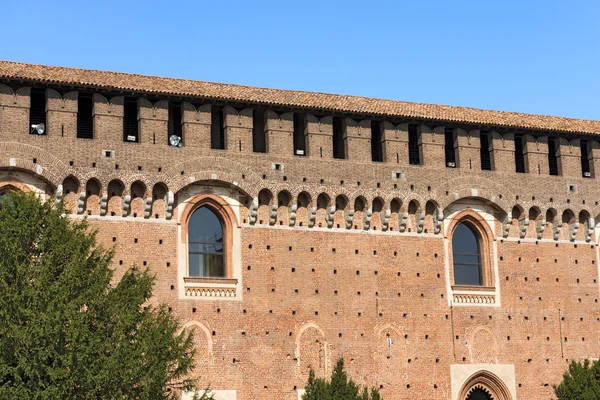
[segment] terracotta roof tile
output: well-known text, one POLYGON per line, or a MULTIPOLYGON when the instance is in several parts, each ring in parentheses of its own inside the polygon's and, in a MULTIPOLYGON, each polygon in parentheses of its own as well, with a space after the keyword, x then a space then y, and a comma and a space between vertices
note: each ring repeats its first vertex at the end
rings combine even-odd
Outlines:
POLYGON ((600 134, 600 121, 478 109, 474 108, 396 101, 354 96, 288 90, 272 89, 199 81, 132 74, 21 63, 0 60, 0 78, 19 79, 38 82, 92 87, 110 90, 124 90, 151 94, 189 96, 228 101, 261 103, 266 105, 321 109, 340 112, 379 115, 400 118, 409 118, 460 123, 488 125, 502 127, 590 134, 600 134))

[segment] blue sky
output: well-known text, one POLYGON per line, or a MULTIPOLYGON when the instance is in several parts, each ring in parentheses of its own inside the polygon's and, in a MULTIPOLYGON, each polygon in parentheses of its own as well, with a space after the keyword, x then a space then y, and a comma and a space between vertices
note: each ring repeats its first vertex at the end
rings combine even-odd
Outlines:
POLYGON ((26 62, 110 70, 280 88, 359 95, 420 102, 456 105, 594 119, 600 119, 600 30, 598 1, 513 0, 493 1, 350 1, 156 1, 5 1, 2 5, 2 22, 0 29, 0 59, 26 62))

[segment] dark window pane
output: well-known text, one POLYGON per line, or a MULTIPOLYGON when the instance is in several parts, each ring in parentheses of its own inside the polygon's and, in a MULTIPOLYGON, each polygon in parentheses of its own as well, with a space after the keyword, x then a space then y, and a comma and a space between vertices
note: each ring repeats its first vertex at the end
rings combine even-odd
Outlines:
POLYGON ((480 135, 480 148, 481 170, 491 170, 491 161, 489 145, 489 133, 482 131, 480 135))
POLYGON ((306 132, 307 124, 305 115, 301 113, 294 113, 293 122, 293 135, 294 155, 302 156, 306 156, 306 132))
POLYGON ((371 147, 372 161, 377 162, 383 162, 382 136, 382 124, 378 121, 371 121, 371 147))
POLYGON ((515 149, 515 168, 517 173, 525 173, 525 164, 523 142, 523 137, 520 135, 515 135, 514 139, 515 149))
POLYGON ((93 139, 93 99, 91 93, 79 93, 78 98, 77 128, 77 137, 80 138, 93 139))
POLYGON ((455 165, 456 161, 456 157, 454 143, 454 128, 445 128, 445 156, 446 166, 455 165))
POLYGON ((551 175, 555 175, 555 176, 559 174, 558 169, 558 162, 556 152, 556 143, 554 138, 549 138, 548 141, 548 154, 549 170, 549 174, 551 175))
POLYGON ((480 255, 479 242, 476 234, 470 226, 465 223, 461 223, 456 228, 453 234, 452 240, 452 244, 454 271, 454 283, 457 285, 482 285, 481 272, 481 260, 480 255))
POLYGON ((418 125, 409 125, 409 139, 408 137, 409 142, 408 146, 409 152, 409 163, 412 165, 420 165, 420 160, 419 143, 418 145, 419 138, 418 125))

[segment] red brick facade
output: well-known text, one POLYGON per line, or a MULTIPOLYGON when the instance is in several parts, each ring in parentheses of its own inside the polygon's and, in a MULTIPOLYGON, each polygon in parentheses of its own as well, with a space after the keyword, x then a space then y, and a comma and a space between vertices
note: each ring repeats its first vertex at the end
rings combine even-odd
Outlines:
POLYGON ((379 387, 385 399, 463 399, 476 384, 491 390, 496 398, 547 399, 571 360, 600 357, 600 303, 598 236, 594 224, 600 214, 597 170, 600 166, 600 146, 593 135, 483 125, 368 115, 334 113, 345 118, 347 159, 332 158, 332 113, 307 104, 307 156, 293 156, 293 114, 298 108, 266 110, 267 153, 252 152, 252 109, 262 102, 244 104, 212 98, 134 94, 138 99, 139 143, 123 142, 123 93, 94 88, 94 139, 77 138, 78 91, 91 89, 75 85, 45 84, 13 77, 0 79, 0 184, 62 197, 76 218, 88 217, 104 246, 116 248, 114 267, 118 275, 134 264, 156 273, 155 301, 168 303, 187 329, 195 331, 200 381, 217 390, 233 390, 237 399, 297 399, 311 365, 321 376, 329 373, 336 360, 343 355, 350 375, 358 382, 379 387), (187 278, 187 216, 197 202, 207 202, 225 218, 227 279, 187 278), (452 228, 466 218, 476 225, 482 236, 484 283, 480 288, 453 285, 452 228), (47 135, 29 134, 29 95, 31 86, 47 88, 47 135), (168 101, 182 101, 183 147, 174 147, 167 144, 168 101), (210 149, 211 103, 225 106, 225 150, 210 149), (371 119, 382 121, 384 162, 371 162, 371 119), (421 165, 410 165, 408 157, 408 124, 418 124, 421 165), (446 168, 444 149, 444 127, 454 127, 457 168, 446 168), (490 131, 492 171, 481 171, 480 130, 490 131), (548 136, 557 137, 559 176, 548 175, 548 136), (525 173, 515 173, 514 134, 523 134, 525 173), (587 140, 592 179, 582 177, 580 138, 587 140))

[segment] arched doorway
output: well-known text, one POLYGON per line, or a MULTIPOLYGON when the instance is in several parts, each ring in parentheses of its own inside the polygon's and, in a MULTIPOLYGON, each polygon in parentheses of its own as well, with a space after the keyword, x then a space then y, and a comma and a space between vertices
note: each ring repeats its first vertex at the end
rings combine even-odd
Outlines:
POLYGON ((466 400, 493 400, 493 399, 489 392, 483 388, 479 387, 476 387, 471 390, 469 394, 467 395, 466 400))

